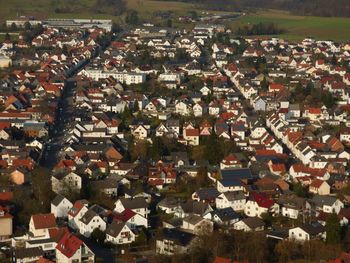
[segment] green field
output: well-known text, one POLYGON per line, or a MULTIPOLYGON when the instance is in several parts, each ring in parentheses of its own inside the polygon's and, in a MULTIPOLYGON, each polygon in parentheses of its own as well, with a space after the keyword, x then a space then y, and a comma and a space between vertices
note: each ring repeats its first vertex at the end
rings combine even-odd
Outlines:
MULTIPOLYGON (((317 39, 330 39, 338 41, 350 41, 350 18, 333 18, 292 15, 286 12, 273 10, 267 10, 255 13, 251 13, 241 16, 238 20, 226 22, 234 30, 241 26, 263 22, 270 23, 274 23, 287 31, 280 36, 289 40, 299 40, 311 35, 317 39)), ((112 19, 117 22, 122 22, 123 18, 105 14, 95 14, 93 7, 96 0, 77 0, 73 1, 65 0, 0 0, 0 22, 9 19, 14 19, 19 15, 35 16, 39 19, 46 18, 101 18, 112 19), (73 7, 75 13, 55 13, 55 2, 61 2, 68 1, 73 7)), ((155 22, 160 22, 152 18, 152 14, 156 11, 173 11, 177 15, 183 15, 191 10, 195 10, 199 13, 204 10, 194 4, 172 1, 142 0, 127 0, 128 8, 138 10, 141 18, 155 22)), ((174 25, 181 25, 174 20, 174 25)), ((192 25, 186 24, 186 28, 192 25)))
MULTIPOLYGON (((80 0, 70 1, 75 11, 74 13, 55 13, 55 6, 52 4, 55 0, 1 0, 0 17, 0 21, 3 21, 7 19, 14 19, 19 15, 34 16, 39 19, 48 17, 53 18, 69 18, 73 17, 78 18, 101 18, 112 19, 116 21, 120 20, 120 18, 111 15, 94 13, 93 7, 96 1, 94 0, 80 0)), ((172 11, 178 14, 184 14, 188 11, 197 9, 194 5, 187 3, 164 1, 140 0, 127 0, 127 5, 128 9, 133 9, 138 10, 141 18, 147 18, 151 16, 154 11, 172 11)))
POLYGON ((234 30, 240 26, 258 23, 261 22, 270 23, 274 23, 281 28, 286 30, 286 32, 280 36, 289 40, 300 40, 308 36, 312 36, 318 39, 341 41, 350 41, 350 18, 330 18, 324 17, 302 16, 298 16, 292 15, 286 12, 271 10, 266 11, 261 11, 254 14, 248 14, 235 21, 229 23, 234 30))

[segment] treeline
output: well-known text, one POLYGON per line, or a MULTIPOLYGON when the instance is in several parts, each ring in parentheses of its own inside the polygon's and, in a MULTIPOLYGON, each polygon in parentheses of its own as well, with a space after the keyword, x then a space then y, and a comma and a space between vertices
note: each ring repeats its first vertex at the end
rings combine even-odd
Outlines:
POLYGON ((179 0, 185 2, 189 2, 199 4, 211 9, 218 10, 244 11, 248 8, 260 8, 279 9, 289 11, 297 15, 303 15, 326 16, 326 17, 337 16, 350 17, 350 0, 282 0, 179 0))
POLYGON ((242 36, 262 35, 276 35, 281 34, 285 32, 286 31, 280 28, 276 25, 272 23, 257 23, 259 24, 254 24, 250 26, 245 25, 247 26, 240 27, 236 30, 236 34, 242 36))

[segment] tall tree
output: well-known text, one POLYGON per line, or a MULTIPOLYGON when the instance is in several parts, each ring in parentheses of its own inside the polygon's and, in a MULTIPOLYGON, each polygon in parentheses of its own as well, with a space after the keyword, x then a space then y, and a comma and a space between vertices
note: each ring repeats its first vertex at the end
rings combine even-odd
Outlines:
POLYGON ((327 244, 337 244, 340 242, 341 238, 341 227, 340 222, 336 214, 334 213, 333 213, 329 215, 326 220, 326 240, 327 244))

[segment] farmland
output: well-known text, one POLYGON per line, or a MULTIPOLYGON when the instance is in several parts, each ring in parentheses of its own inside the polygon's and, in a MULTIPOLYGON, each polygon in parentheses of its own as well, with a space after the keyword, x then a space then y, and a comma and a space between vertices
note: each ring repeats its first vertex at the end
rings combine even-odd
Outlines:
POLYGON ((286 32, 280 36, 290 40, 299 40, 310 35, 318 39, 331 39, 337 41, 346 41, 350 40, 350 19, 337 17, 336 18, 305 16, 295 16, 286 12, 271 10, 266 11, 262 11, 252 14, 244 15, 237 20, 229 23, 232 28, 236 29, 240 26, 259 23, 259 22, 266 23, 273 23, 286 30, 286 32))
MULTIPOLYGON (((299 40, 310 35, 318 39, 330 39, 338 41, 345 41, 350 40, 350 18, 332 17, 296 16, 284 11, 269 10, 265 10, 254 13, 248 13, 233 21, 227 21, 227 23, 234 31, 239 27, 247 25, 255 24, 260 22, 265 23, 273 23, 286 31, 280 36, 290 40, 299 40)), ((40 19, 49 17, 54 18, 100 18, 111 19, 120 23, 124 21, 123 17, 110 15, 101 13, 96 13, 94 9, 95 0, 82 0, 70 1, 73 12, 66 13, 62 12, 55 12, 55 6, 65 4, 69 0, 38 0, 34 1, 24 0, 3 0, 1 5, 0 14, 0 21, 7 19, 13 19, 19 15, 35 16, 40 19)), ((138 10, 140 18, 144 20, 150 20, 156 23, 161 21, 153 17, 154 12, 159 11, 173 11, 173 17, 188 14, 188 11, 195 10, 198 12, 203 11, 200 6, 196 6, 195 4, 172 1, 142 0, 127 0, 127 8, 138 10)), ((174 25, 184 26, 173 19, 174 25)), ((186 24, 186 28, 190 26, 190 24, 186 24)))

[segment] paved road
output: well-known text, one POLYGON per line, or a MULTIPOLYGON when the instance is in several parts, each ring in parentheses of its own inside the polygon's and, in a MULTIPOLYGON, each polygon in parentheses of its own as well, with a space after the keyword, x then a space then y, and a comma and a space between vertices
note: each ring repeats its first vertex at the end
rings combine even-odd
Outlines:
POLYGON ((66 131, 71 128, 74 120, 74 108, 73 99, 76 88, 76 83, 73 77, 66 81, 64 92, 59 102, 59 107, 55 124, 50 131, 50 141, 46 145, 41 159, 40 164, 50 169, 54 167, 58 160, 58 155, 60 151, 64 146, 62 145, 65 143, 66 135, 66 131))

